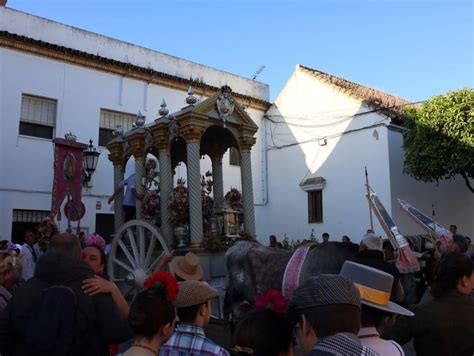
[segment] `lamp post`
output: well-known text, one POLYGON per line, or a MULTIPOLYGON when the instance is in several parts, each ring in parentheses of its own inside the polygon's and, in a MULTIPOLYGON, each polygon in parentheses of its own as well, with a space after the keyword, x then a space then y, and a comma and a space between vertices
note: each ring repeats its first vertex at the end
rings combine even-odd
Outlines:
POLYGON ((83 187, 87 187, 89 182, 91 181, 91 178, 96 169, 98 161, 100 154, 93 145, 92 138, 89 142, 88 149, 84 150, 83 155, 83 164, 84 170, 83 187))

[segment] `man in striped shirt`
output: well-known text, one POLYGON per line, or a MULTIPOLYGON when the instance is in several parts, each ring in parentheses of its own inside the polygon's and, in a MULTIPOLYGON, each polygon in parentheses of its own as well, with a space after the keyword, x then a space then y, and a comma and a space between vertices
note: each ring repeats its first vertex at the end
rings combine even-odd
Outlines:
POLYGON ((361 316, 361 307, 359 291, 350 280, 338 275, 323 275, 315 277, 311 277, 296 289, 290 302, 289 308, 290 319, 297 323, 295 327, 295 333, 300 344, 308 356, 340 356, 344 355, 359 356, 375 356, 379 354, 367 347, 363 346, 357 336, 360 328, 361 316))
POLYGON ((180 289, 178 296, 175 302, 178 317, 180 322, 171 338, 160 349, 160 355, 179 356, 209 355, 228 356, 229 354, 226 350, 217 345, 205 336, 203 328, 209 323, 211 312, 211 299, 217 295, 217 291, 204 282, 194 281, 185 281, 179 283, 180 289))

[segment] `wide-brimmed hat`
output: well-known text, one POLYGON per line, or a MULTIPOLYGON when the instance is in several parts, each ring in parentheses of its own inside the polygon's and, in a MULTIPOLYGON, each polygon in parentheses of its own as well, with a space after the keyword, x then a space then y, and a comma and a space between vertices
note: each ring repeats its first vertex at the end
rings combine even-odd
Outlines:
POLYGON ((171 263, 173 271, 176 275, 185 280, 203 280, 203 272, 202 268, 199 263, 199 259, 193 252, 189 252, 184 256, 180 256, 174 257, 171 263))
POLYGON ((217 290, 211 287, 205 282, 191 280, 187 281, 179 282, 179 294, 173 304, 178 308, 184 308, 196 305, 202 304, 213 298, 218 294, 217 290))
POLYGON ((292 308, 302 310, 315 307, 330 305, 352 305, 360 309, 360 298, 358 290, 351 281, 339 275, 319 275, 321 276, 310 277, 296 289, 290 302, 289 306, 292 308))
POLYGON ((381 238, 377 237, 374 233, 369 233, 364 236, 364 237, 361 242, 361 245, 365 245, 366 246, 368 250, 373 250, 382 251, 383 242, 381 238))
POLYGON ((361 303, 365 305, 392 313, 409 316, 415 315, 410 311, 390 301, 391 292, 394 279, 392 275, 371 267, 349 261, 346 261, 343 266, 340 275, 352 281, 359 291, 361 296, 361 303))

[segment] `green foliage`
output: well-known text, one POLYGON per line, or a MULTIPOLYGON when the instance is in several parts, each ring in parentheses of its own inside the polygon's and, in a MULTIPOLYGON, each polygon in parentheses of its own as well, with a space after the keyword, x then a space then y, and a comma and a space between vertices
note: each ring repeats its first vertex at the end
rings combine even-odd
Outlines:
POLYGON ((459 174, 463 177, 469 189, 473 191, 469 179, 474 179, 474 90, 467 88, 458 91, 436 96, 419 106, 406 109, 405 125, 408 130, 404 135, 404 143, 405 155, 404 172, 409 174, 419 181, 430 182, 446 179, 450 179, 459 174))
POLYGON ((256 241, 256 236, 254 236, 244 231, 240 232, 240 236, 239 240, 254 241, 256 241))
POLYGON ((314 243, 319 244, 319 240, 316 237, 314 231, 314 229, 312 229, 311 232, 309 239, 309 241, 313 242, 314 243))
POLYGON ((291 240, 291 242, 286 234, 283 240, 282 241, 282 248, 286 250, 290 250, 292 251, 297 249, 304 241, 296 240, 291 240))
POLYGON ((285 236, 282 242, 282 248, 286 250, 290 250, 292 249, 289 239, 286 235, 285 233, 285 236))

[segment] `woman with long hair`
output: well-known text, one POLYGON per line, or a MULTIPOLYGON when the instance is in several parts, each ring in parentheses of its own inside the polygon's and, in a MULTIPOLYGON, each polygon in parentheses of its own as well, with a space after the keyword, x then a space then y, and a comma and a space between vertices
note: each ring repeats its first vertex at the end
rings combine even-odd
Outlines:
POLYGON ((128 319, 135 336, 133 345, 122 355, 127 356, 136 356, 157 355, 161 346, 169 339, 174 331, 176 313, 175 308, 172 303, 177 297, 179 290, 178 284, 170 272, 154 272, 145 282, 145 289, 136 297, 131 306, 128 319))
POLYGON ((416 352, 418 356, 429 355, 474 355, 474 301, 469 297, 474 287, 473 261, 469 257, 457 252, 442 255, 435 268, 435 272, 431 290, 432 299, 424 304, 413 305, 408 308, 415 313, 415 317, 400 317, 393 328, 384 333, 384 339, 392 339, 402 345, 409 341, 413 338, 416 352))

